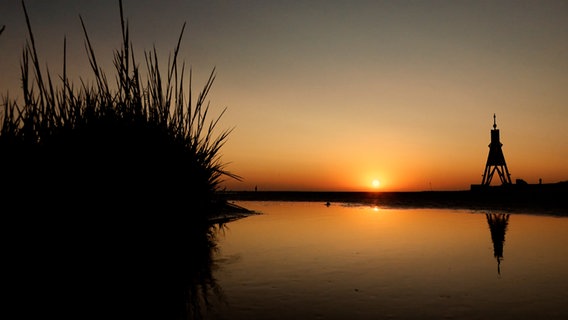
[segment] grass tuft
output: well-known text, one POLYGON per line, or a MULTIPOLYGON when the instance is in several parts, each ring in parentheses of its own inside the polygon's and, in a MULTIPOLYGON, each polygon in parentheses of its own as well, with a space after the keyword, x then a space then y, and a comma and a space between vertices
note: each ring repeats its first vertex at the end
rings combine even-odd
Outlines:
POLYGON ((221 161, 221 149, 233 129, 218 132, 217 126, 225 110, 216 118, 210 120, 208 96, 215 80, 216 72, 214 68, 195 102, 191 102, 192 80, 189 70, 189 100, 184 95, 185 63, 179 61, 179 51, 185 28, 184 23, 173 54, 170 58, 165 73, 160 66, 156 49, 144 52, 145 75, 141 73, 130 42, 128 25, 120 2, 122 46, 114 52, 115 83, 111 84, 104 70, 100 67, 83 18, 80 20, 84 35, 86 51, 94 79, 92 86, 83 81, 78 85, 71 84, 67 76, 66 39, 63 43, 63 73, 56 82, 48 71, 42 71, 32 28, 26 6, 22 1, 29 37, 22 53, 21 66, 23 106, 8 97, 3 98, 0 128, 0 149, 4 186, 27 198, 60 205, 84 208, 111 204, 126 209, 146 208, 161 209, 183 208, 193 215, 206 217, 212 214, 219 200, 216 194, 224 178, 241 180, 239 176, 226 170, 226 164, 221 161))
POLYGON ((94 79, 89 86, 85 81, 73 85, 67 77, 66 40, 63 41, 63 73, 58 77, 52 77, 49 70, 43 73, 26 5, 22 1, 29 37, 24 47, 20 64, 23 105, 7 96, 2 98, 0 121, 0 197, 8 247, 4 256, 14 285, 7 290, 24 305, 15 307, 16 311, 73 318, 100 317, 171 319, 200 318, 209 306, 212 295, 221 296, 221 290, 213 276, 216 235, 224 227, 213 225, 213 218, 231 206, 218 196, 219 187, 224 178, 241 180, 239 176, 227 171, 220 152, 232 129, 217 132, 219 121, 225 111, 210 121, 207 98, 215 80, 215 68, 192 105, 192 82, 189 70, 189 99, 185 98, 184 63, 178 58, 185 24, 165 72, 160 66, 156 49, 144 53, 145 75, 141 72, 130 42, 129 31, 120 0, 122 45, 114 54, 114 84, 100 67, 84 21, 80 18, 85 40, 85 47, 94 79))

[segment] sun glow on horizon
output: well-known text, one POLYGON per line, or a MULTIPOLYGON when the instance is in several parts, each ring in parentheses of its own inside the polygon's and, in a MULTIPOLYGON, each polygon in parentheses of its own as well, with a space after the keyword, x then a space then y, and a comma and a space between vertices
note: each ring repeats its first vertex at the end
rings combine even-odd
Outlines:
POLYGON ((379 188, 381 184, 379 180, 378 179, 374 179, 371 184, 373 185, 371 186, 375 189, 379 188))

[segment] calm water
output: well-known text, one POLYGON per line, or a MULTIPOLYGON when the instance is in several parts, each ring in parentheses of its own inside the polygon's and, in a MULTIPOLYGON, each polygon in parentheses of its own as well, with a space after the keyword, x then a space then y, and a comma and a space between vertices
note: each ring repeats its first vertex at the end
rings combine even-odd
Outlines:
POLYGON ((424 209, 379 209, 370 207, 333 204, 328 207, 321 203, 283 202, 238 202, 242 206, 264 213, 229 223, 224 235, 220 236, 214 277, 221 292, 210 297, 212 308, 204 315, 210 319, 490 319, 568 319, 568 218, 518 214, 505 214, 456 210, 424 209))

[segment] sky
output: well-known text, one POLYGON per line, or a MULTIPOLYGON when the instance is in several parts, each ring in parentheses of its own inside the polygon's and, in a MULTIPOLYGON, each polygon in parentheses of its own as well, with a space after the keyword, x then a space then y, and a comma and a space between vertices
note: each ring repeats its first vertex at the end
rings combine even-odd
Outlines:
MULTIPOLYGON (((193 71, 193 92, 200 91, 214 67, 217 76, 209 96, 212 119, 226 109, 218 128, 233 130, 221 151, 226 169, 242 177, 242 181, 228 179, 222 187, 231 190, 368 191, 466 190, 481 181, 489 150, 490 134, 495 114, 506 161, 513 180, 522 179, 530 183, 568 181, 568 1, 402 1, 252 1, 124 0, 123 5, 135 51, 142 61, 144 51, 155 47, 165 66, 185 23, 180 56, 193 71)), ((120 21, 118 0, 26 0, 26 4, 41 60, 53 75, 62 74, 63 38, 67 39, 68 73, 72 79, 90 79, 79 15, 83 18, 98 58, 109 77, 113 77, 112 54, 120 45, 120 21)), ((20 58, 27 37, 21 0, 1 0, 0 5, 0 26, 7 26, 0 36, 0 95, 15 98, 20 94, 20 58)))

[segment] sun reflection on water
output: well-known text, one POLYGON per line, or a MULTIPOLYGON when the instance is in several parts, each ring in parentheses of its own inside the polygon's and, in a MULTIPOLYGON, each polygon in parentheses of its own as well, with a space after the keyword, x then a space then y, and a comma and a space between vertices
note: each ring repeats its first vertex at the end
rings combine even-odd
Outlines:
POLYGON ((399 318, 416 318, 417 312, 427 318, 445 318, 476 319, 493 315, 496 305, 515 304, 517 308, 505 310, 511 319, 532 317, 559 318, 568 315, 565 303, 568 296, 563 280, 567 277, 568 261, 566 251, 568 219, 523 215, 512 215, 507 230, 507 262, 503 271, 501 260, 505 228, 490 232, 495 219, 488 220, 486 212, 436 209, 400 209, 350 204, 325 206, 320 203, 246 202, 242 206, 265 213, 233 222, 219 246, 220 258, 234 262, 218 265, 215 275, 227 299, 227 304, 213 308, 215 315, 243 318, 296 318, 307 315, 313 318, 332 317, 348 310, 358 310, 358 314, 369 319, 387 313, 399 318), (544 298, 534 300, 535 293, 544 298))

